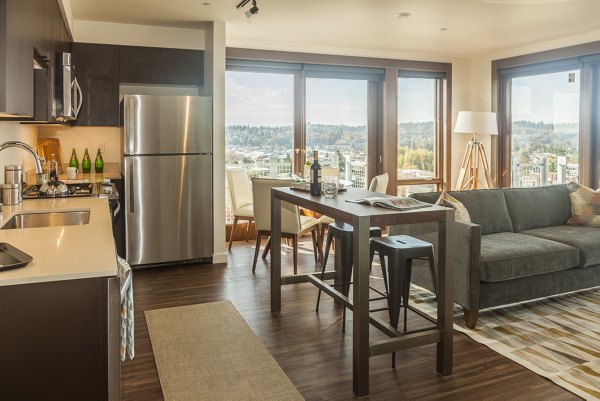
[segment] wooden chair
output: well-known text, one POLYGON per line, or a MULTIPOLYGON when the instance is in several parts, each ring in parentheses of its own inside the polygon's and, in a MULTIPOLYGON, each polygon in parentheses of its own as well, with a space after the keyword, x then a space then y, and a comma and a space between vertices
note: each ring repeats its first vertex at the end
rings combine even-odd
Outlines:
POLYGON ((239 220, 246 220, 247 222, 246 240, 248 240, 251 223, 254 219, 253 202, 252 191, 246 170, 243 168, 229 168, 226 172, 231 199, 234 217, 228 249, 231 250, 231 249, 236 227, 239 220))
MULTIPOLYGON (((288 238, 292 240, 294 274, 297 274, 298 244, 298 238, 306 233, 311 231, 316 264, 321 257, 320 252, 320 245, 318 241, 318 235, 319 221, 312 217, 300 215, 298 207, 290 204, 286 202, 282 202, 281 221, 281 238, 288 238)), ((270 236, 271 228, 271 187, 288 187, 292 185, 292 180, 287 180, 263 178, 253 178, 252 180, 254 205, 261 205, 255 209, 255 224, 257 232, 256 246, 253 263, 252 271, 255 272, 261 240, 263 236, 270 236)), ((262 256, 265 259, 270 249, 270 237, 262 256)))

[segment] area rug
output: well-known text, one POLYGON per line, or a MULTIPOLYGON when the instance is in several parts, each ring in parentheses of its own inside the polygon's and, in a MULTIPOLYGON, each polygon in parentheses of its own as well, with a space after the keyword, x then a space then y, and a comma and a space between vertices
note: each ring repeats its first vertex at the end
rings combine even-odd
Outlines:
POLYGON ((146 311, 145 315, 164 398, 166 401, 239 400, 300 400, 304 399, 265 347, 229 301, 219 301, 210 303, 163 309, 146 311))
MULTIPOLYGON (((454 313, 454 328, 499 353, 581 397, 587 400, 600 400, 600 288, 574 293, 517 304, 481 312, 476 328, 470 331, 464 324, 462 309, 456 305, 454 313)), ((417 286, 411 286, 411 304, 430 315, 435 316, 436 305, 433 294, 417 286)))

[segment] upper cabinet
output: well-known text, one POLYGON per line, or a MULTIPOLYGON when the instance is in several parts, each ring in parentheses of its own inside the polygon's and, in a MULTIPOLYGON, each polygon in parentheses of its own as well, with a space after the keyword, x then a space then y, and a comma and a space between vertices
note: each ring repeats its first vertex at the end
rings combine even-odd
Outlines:
POLYGON ((72 47, 72 58, 77 78, 83 94, 83 102, 76 123, 82 126, 117 126, 119 122, 119 50, 118 46, 111 45, 74 43, 72 47))
POLYGON ((203 86, 204 53, 199 51, 189 50, 173 49, 163 48, 160 53, 160 60, 161 82, 165 84, 180 85, 196 85, 203 86))
POLYGON ((119 122, 119 84, 187 85, 192 86, 202 86, 204 78, 204 52, 198 50, 172 49, 132 46, 120 46, 79 43, 73 43, 73 63, 76 69, 76 75, 83 92, 83 104, 78 118, 75 124, 79 126, 117 126, 119 122))
POLYGON ((53 92, 53 84, 52 80, 56 60, 55 53, 62 51, 69 51, 70 45, 70 39, 57 0, 0 0, 0 117, 25 120, 34 118, 34 103, 36 112, 43 113, 42 120, 49 120, 52 113, 51 108, 53 92), (42 61, 47 70, 47 79, 44 83, 40 74, 34 74, 34 57, 42 61), (41 93, 46 98, 39 100, 37 93, 41 93))
POLYGON ((127 83, 156 84, 160 83, 161 70, 160 61, 161 48, 128 46, 119 46, 119 60, 120 64, 119 71, 119 76, 120 82, 127 83))

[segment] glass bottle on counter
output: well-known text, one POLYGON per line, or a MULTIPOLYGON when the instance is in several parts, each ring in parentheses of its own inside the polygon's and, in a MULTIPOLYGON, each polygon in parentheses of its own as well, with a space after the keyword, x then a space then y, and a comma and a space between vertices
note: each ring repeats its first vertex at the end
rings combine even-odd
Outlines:
POLYGON ((82 162, 82 172, 85 173, 90 173, 91 171, 91 160, 89 155, 88 148, 85 148, 85 150, 82 162))
POLYGON ((51 154, 51 158, 47 163, 47 170, 49 178, 49 181, 54 182, 58 181, 58 163, 55 158, 55 154, 51 154))
POLYGON ((79 167, 79 163, 75 148, 72 148, 72 152, 69 163, 69 167, 73 167, 77 168, 79 167))
POLYGON ((310 168, 310 191, 311 195, 316 196, 321 196, 321 168, 320 164, 318 160, 318 152, 316 149, 314 152, 314 159, 312 164, 310 168))
POLYGON ((95 162, 95 173, 103 173, 104 163, 101 151, 101 148, 98 148, 96 157, 95 162))

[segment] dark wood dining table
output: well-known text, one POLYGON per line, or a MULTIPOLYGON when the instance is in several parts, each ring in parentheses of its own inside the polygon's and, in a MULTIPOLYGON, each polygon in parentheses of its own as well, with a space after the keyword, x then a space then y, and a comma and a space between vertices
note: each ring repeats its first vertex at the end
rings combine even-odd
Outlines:
POLYGON ((353 311, 353 390, 357 396, 369 395, 369 358, 384 354, 433 343, 437 344, 436 357, 436 372, 443 376, 451 375, 453 364, 453 295, 454 209, 437 206, 402 211, 348 202, 347 200, 384 195, 364 190, 350 188, 333 198, 322 196, 311 196, 310 193, 285 187, 272 188, 271 219, 271 313, 281 314, 281 286, 286 285, 310 282, 353 311), (406 334, 394 328, 385 321, 369 311, 370 227, 423 223, 437 221, 439 230, 437 269, 437 314, 436 325, 430 330, 406 334), (353 226, 353 247, 354 275, 352 300, 336 290, 336 286, 341 280, 341 258, 335 252, 335 271, 327 271, 322 281, 320 272, 281 276, 281 204, 282 200, 325 215, 353 226), (369 323, 389 337, 383 340, 369 341, 369 323), (334 279, 333 287, 324 281, 334 279))

